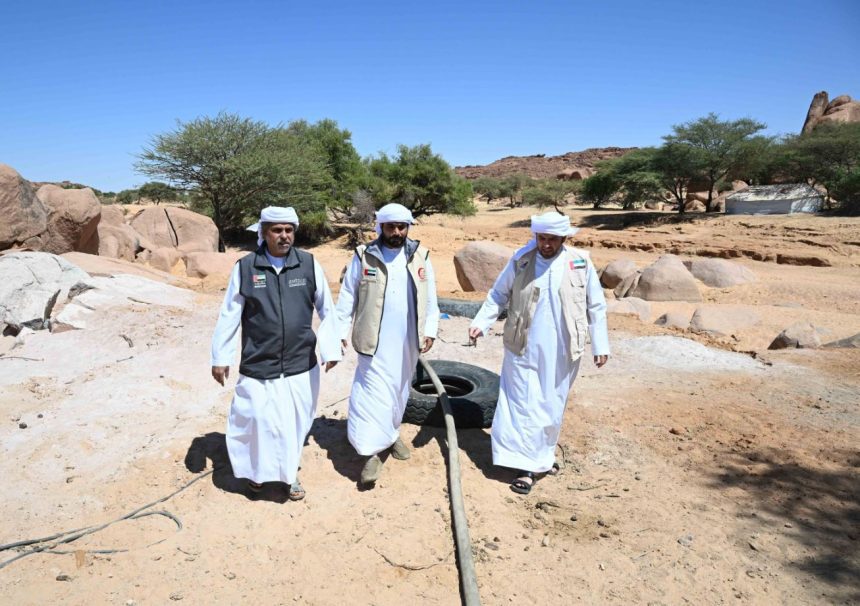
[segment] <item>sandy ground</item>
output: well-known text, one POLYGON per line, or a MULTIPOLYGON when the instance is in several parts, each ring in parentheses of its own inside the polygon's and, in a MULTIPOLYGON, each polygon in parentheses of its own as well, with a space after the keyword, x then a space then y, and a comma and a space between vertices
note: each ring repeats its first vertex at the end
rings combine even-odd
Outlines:
MULTIPOLYGON (((625 213, 574 211, 598 266, 625 255, 643 266, 673 246, 760 251, 761 262, 745 254, 737 259, 757 274, 756 283, 732 289, 702 289, 709 303, 747 306, 761 317, 761 324, 722 342, 674 332, 625 316, 610 316, 613 357, 604 370, 585 363, 569 400, 559 454, 567 461, 561 476, 541 479, 528 497, 510 492, 511 471, 492 467, 487 430, 460 431, 463 486, 482 599, 484 604, 860 604, 860 353, 856 350, 766 351, 767 344, 783 328, 800 318, 813 322, 827 342, 860 332, 860 220, 805 217, 719 217, 677 224, 662 216, 640 216, 623 228, 625 213), (775 263, 777 253, 798 258, 823 257, 830 267, 775 263)), ((87 331, 36 334, 0 360, 0 469, 5 481, 0 507, 0 544, 105 522, 167 495, 214 466, 215 472, 157 507, 177 516, 183 527, 160 515, 123 522, 72 544, 81 553, 33 555, 0 569, 0 604, 132 604, 196 603, 333 604, 456 604, 460 602, 447 495, 444 432, 431 428, 404 426, 402 435, 414 449, 411 461, 388 460, 375 490, 357 489, 361 462, 345 440, 346 399, 355 365, 354 353, 323 378, 318 414, 305 449, 302 477, 309 496, 301 503, 285 502, 283 489, 268 486, 261 499, 252 500, 226 461, 223 433, 234 379, 223 389, 208 376, 208 344, 221 296, 210 284, 198 292, 192 312, 145 306, 109 310, 87 331), (129 549, 116 555, 87 553, 87 549, 129 549)), ((523 222, 533 210, 485 207, 473 218, 430 217, 412 232, 432 249, 441 295, 480 299, 484 294, 459 292, 451 257, 468 240, 493 239, 514 248, 529 236, 523 222)), ((442 320, 440 337, 429 358, 465 361, 498 371, 502 354, 501 337, 492 333, 474 349, 463 346, 467 319, 442 320)), ((351 253, 336 242, 314 250, 333 284, 351 253)), ((693 309, 689 304, 655 303, 653 317, 671 309, 693 309)))

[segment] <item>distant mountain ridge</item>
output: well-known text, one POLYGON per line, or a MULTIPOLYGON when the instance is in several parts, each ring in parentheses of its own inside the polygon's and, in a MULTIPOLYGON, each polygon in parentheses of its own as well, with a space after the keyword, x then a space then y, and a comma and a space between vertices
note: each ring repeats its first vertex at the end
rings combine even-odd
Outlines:
POLYGON ((572 152, 557 156, 547 156, 543 154, 527 156, 507 156, 484 166, 474 165, 458 167, 454 169, 457 174, 468 179, 475 179, 481 177, 493 177, 498 178, 517 173, 524 174, 530 177, 543 179, 550 178, 575 179, 574 173, 578 171, 581 178, 593 173, 597 162, 618 157, 639 148, 606 147, 602 148, 590 148, 582 151, 572 152))

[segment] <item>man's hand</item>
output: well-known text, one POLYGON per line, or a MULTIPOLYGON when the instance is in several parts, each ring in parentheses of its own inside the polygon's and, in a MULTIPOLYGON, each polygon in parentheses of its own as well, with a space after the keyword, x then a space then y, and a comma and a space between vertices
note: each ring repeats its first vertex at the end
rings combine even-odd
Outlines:
POLYGON ((470 345, 477 345, 477 338, 484 336, 483 331, 475 327, 471 327, 469 330, 469 337, 470 345))
POLYGON ((432 347, 435 340, 434 338, 426 337, 425 336, 424 342, 424 346, 420 351, 421 354, 428 352, 431 348, 432 347))
POLYGON ((217 382, 223 386, 225 385, 225 381, 229 376, 229 366, 212 366, 211 371, 212 376, 217 382))
POLYGON ((597 355, 593 357, 595 365, 599 368, 600 368, 604 365, 605 365, 608 360, 609 356, 605 355, 597 355))
POLYGON ((325 363, 325 372, 327 373, 331 368, 335 367, 338 363, 338 361, 330 361, 325 363))

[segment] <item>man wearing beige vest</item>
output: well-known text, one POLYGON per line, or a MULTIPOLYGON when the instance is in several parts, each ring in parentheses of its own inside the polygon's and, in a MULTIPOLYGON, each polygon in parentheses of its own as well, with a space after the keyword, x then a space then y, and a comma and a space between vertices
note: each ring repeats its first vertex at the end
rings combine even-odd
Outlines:
POLYGON ((538 473, 558 473, 555 453, 568 394, 578 371, 589 332, 594 362, 599 369, 608 361, 609 351, 605 298, 596 272, 587 252, 564 245, 566 238, 578 230, 571 227, 569 218, 554 211, 531 217, 534 237, 527 245, 516 252, 497 279, 469 329, 469 336, 472 341, 485 334, 504 308, 509 308, 503 335, 504 353, 498 402, 492 425, 493 464, 518 470, 510 488, 519 494, 529 494, 538 473))
POLYGON ((344 348, 353 316, 352 343, 359 357, 350 397, 347 427, 349 441, 360 455, 368 457, 361 474, 361 483, 372 485, 381 473, 382 461, 378 454, 391 448, 392 457, 403 460, 409 458, 410 451, 398 436, 418 356, 431 348, 437 333, 439 315, 433 270, 427 250, 408 237, 409 227, 414 222, 411 212, 404 206, 392 203, 384 206, 376 213, 376 230, 379 237, 368 245, 358 246, 344 276, 337 305, 337 314, 341 327, 344 348))

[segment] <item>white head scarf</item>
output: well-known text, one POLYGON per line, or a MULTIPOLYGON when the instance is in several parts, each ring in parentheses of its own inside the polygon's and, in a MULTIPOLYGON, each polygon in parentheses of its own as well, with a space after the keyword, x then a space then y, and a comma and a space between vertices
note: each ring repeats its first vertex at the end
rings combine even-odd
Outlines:
POLYGON ((298 228, 299 224, 298 216, 293 207, 281 207, 272 206, 261 209, 260 218, 258 222, 251 225, 246 228, 249 231, 256 231, 258 235, 257 244, 259 247, 264 242, 262 223, 273 223, 280 224, 289 223, 298 228))
POLYGON ((580 230, 571 226, 570 222, 570 218, 555 211, 550 211, 540 215, 531 215, 531 231, 535 236, 524 246, 515 253, 514 258, 518 259, 524 255, 537 247, 537 234, 546 234, 564 237, 571 236, 580 230))
POLYGON ((383 223, 401 223, 414 224, 414 219, 410 210, 401 204, 395 203, 388 203, 376 212, 376 224, 375 229, 377 234, 381 234, 381 229, 380 225, 383 223))

